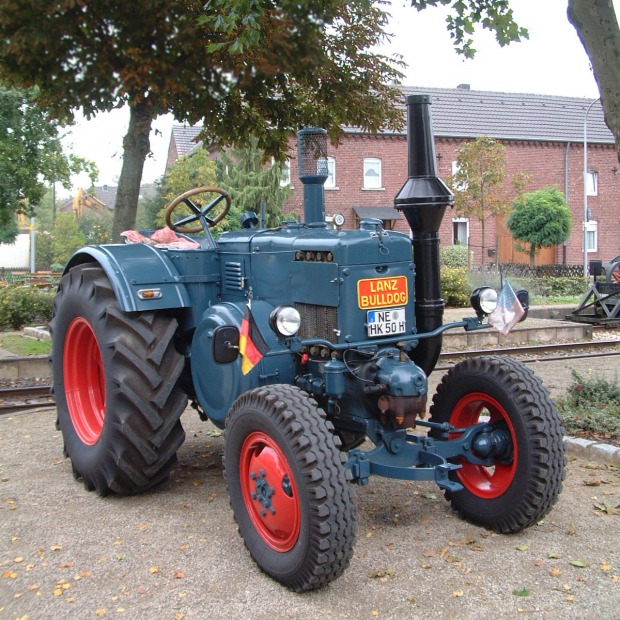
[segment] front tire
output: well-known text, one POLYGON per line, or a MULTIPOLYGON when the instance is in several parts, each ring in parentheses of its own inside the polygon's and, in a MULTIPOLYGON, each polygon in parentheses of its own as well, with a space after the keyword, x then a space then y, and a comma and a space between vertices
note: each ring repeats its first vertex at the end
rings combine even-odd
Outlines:
POLYGON ((179 419, 188 401, 178 382, 185 360, 175 349, 173 340, 178 321, 157 312, 124 313, 120 310, 106 273, 97 265, 87 264, 74 267, 62 278, 54 304, 54 317, 51 323, 53 388, 58 412, 58 427, 62 431, 66 454, 71 460, 75 477, 83 480, 86 488, 104 495, 109 493, 132 494, 151 488, 165 479, 176 460, 176 452, 184 440, 184 432, 179 419))
POLYGON ((346 458, 339 450, 339 442, 325 414, 308 394, 293 386, 280 385, 255 389, 240 396, 233 405, 226 422, 224 453, 225 472, 231 505, 240 533, 252 557, 263 571, 295 592, 320 588, 338 577, 348 565, 352 556, 356 527, 356 513, 352 488, 347 481, 346 458))
MULTIPOLYGON (((469 427, 484 419, 504 432, 509 439, 510 449, 489 468, 462 459, 455 461, 462 464, 462 468, 451 473, 450 477, 464 486, 463 490, 455 492, 446 491, 446 497, 457 512, 468 521, 502 533, 514 533, 540 520, 552 507, 561 491, 565 461, 561 423, 554 404, 539 378, 528 368, 516 360, 505 357, 479 357, 465 360, 454 366, 443 378, 438 387, 430 410, 432 422, 448 423, 457 428, 469 427)), ((439 440, 439 432, 433 431, 431 435, 439 440)))

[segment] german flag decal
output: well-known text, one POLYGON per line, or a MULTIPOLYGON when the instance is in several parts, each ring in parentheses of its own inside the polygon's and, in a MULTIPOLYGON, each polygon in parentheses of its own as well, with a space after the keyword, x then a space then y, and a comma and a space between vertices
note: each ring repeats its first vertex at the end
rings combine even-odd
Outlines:
POLYGON ((243 358, 241 368, 243 376, 249 373, 252 369, 262 358, 269 349, 263 338, 251 312, 250 304, 248 303, 242 320, 239 341, 239 351, 243 358))

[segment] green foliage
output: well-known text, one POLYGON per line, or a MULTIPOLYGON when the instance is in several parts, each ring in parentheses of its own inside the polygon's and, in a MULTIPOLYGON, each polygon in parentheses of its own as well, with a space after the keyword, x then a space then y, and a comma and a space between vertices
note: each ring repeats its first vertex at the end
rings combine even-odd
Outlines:
POLYGON ((565 427, 570 433, 579 434, 583 433, 610 438, 620 439, 620 383, 617 378, 612 382, 600 377, 586 377, 572 370, 573 382, 567 392, 567 396, 558 403, 565 427))
POLYGON ((387 128, 400 129, 403 124, 402 112, 393 104, 403 96, 395 84, 400 80, 402 61, 377 53, 388 19, 384 1, 352 0, 258 2, 251 0, 184 0, 149 0, 138 9, 132 3, 101 0, 55 2, 52 7, 42 0, 24 0, 0 3, 0 78, 15 84, 36 84, 40 91, 38 101, 62 119, 80 108, 86 117, 127 104, 131 117, 124 143, 123 164, 115 208, 113 234, 115 240, 122 230, 134 227, 142 167, 150 148, 148 139, 153 119, 170 111, 178 121, 203 125, 202 141, 221 150, 229 146, 244 146, 252 135, 258 139, 260 148, 280 160, 285 158, 291 133, 301 126, 325 126, 333 140, 342 135, 344 125, 353 125, 372 132, 387 128))
POLYGON ((578 277, 573 278, 569 277, 546 277, 544 278, 532 278, 532 287, 528 290, 533 294, 549 297, 570 297, 581 296, 585 294, 587 287, 586 281, 582 278, 578 277))
POLYGON ((481 24, 483 28, 493 31, 500 46, 504 46, 511 42, 529 38, 528 31, 515 22, 513 12, 509 5, 509 0, 495 0, 491 3, 487 0, 411 0, 411 5, 419 10, 440 5, 449 6, 451 12, 447 18, 448 30, 454 42, 456 50, 467 58, 473 58, 476 52, 471 36, 474 32, 475 24, 481 24))
POLYGON ((537 191, 525 194, 514 201, 512 210, 506 221, 506 225, 515 239, 529 244, 530 262, 530 267, 534 268, 534 259, 537 252, 542 248, 562 243, 568 239, 572 225, 572 215, 563 195, 557 188, 549 187, 537 191))
POLYGON ((25 325, 41 323, 47 323, 52 319, 54 291, 45 291, 29 287, 5 287, 0 289, 0 329, 19 329, 25 325))
POLYGON ((77 220, 79 230, 83 233, 85 240, 85 244, 105 244, 111 242, 111 235, 112 217, 109 211, 105 211, 101 213, 87 213, 77 220))
POLYGON ((52 255, 54 263, 65 264, 74 252, 86 244, 86 236, 80 229, 76 217, 71 213, 58 213, 52 234, 52 255))
POLYGON ((227 218, 229 227, 235 228, 239 226, 239 218, 245 211, 254 211, 260 218, 262 202, 266 207, 266 215, 264 225, 268 227, 274 227, 280 224, 285 200, 290 196, 291 190, 287 187, 281 187, 280 183, 282 178, 283 165, 277 162, 272 165, 266 165, 264 153, 257 148, 257 140, 251 140, 250 146, 242 149, 236 148, 222 154, 218 161, 218 183, 231 194, 232 202, 231 214, 227 218))
POLYGON ((155 194, 147 196, 139 202, 136 220, 136 230, 152 230, 158 227, 158 216, 165 206, 167 202, 163 194, 163 189, 161 185, 157 183, 155 194))
POLYGON ((466 246, 458 245, 441 246, 440 253, 440 257, 441 265, 454 268, 468 268, 468 249, 466 246))
POLYGON ((41 201, 46 191, 46 184, 56 180, 69 189, 71 175, 84 170, 93 171, 93 165, 80 158, 64 154, 59 134, 62 125, 47 112, 38 107, 35 102, 38 93, 34 90, 21 90, 9 88, 0 84, 0 227, 7 231, 7 226, 12 226, 13 240, 17 232, 14 222, 15 214, 20 207, 27 205, 36 207, 41 201))
MULTIPOLYGON (((206 149, 200 148, 177 159, 167 172, 163 180, 162 187, 163 196, 165 203, 155 217, 155 223, 157 227, 165 227, 165 208, 178 196, 192 189, 204 186, 216 186, 216 163, 209 158, 209 154, 206 149)), ((175 212, 173 218, 176 222, 184 216, 192 213, 181 203, 175 212)), ((195 198, 199 201, 199 195, 195 198)))
POLYGON ((451 267, 443 266, 440 273, 441 281, 441 290, 446 306, 453 307, 467 307, 469 304, 471 289, 466 268, 458 267, 451 267))
POLYGON ((35 233, 35 265, 37 270, 49 270, 53 262, 53 239, 51 234, 46 231, 35 233))
POLYGON ((14 215, 6 224, 0 226, 0 243, 9 244, 13 244, 19 232, 19 228, 17 223, 17 219, 14 215))
MULTIPOLYGON (((507 212, 510 207, 510 199, 505 187, 506 175, 506 148, 499 142, 486 136, 481 136, 472 141, 461 143, 456 152, 457 170, 449 181, 455 196, 455 208, 457 213, 465 217, 477 219, 481 225, 482 246, 481 251, 481 262, 484 267, 486 250, 486 234, 485 225, 487 220, 507 212)), ((523 175, 518 175, 512 178, 512 183, 517 189, 523 184, 523 175)))

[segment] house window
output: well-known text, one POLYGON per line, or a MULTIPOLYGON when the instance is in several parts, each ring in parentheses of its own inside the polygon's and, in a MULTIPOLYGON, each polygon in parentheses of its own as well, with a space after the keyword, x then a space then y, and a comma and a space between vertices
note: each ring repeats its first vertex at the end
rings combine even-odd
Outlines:
POLYGON ((591 220, 586 223, 587 252, 597 252, 597 233, 598 221, 591 220))
POLYGON ((586 178, 586 187, 588 196, 597 196, 598 192, 598 173, 594 171, 588 171, 586 178))
POLYGON ((331 157, 327 157, 327 171, 328 177, 325 183, 324 187, 328 189, 336 189, 336 169, 335 158, 331 157))
POLYGON ((460 191, 465 191, 467 188, 467 183, 463 178, 458 181, 455 178, 459 172, 460 168, 457 161, 452 161, 451 169, 452 171, 452 185, 455 190, 460 191))
POLYGON ((365 158, 363 163, 364 167, 363 169, 364 173, 364 189, 378 189, 382 188, 382 179, 381 160, 377 158, 365 158))
POLYGON ((468 223, 469 223, 467 218, 453 218, 453 244, 456 245, 468 246, 468 223))
POLYGON ((291 177, 290 160, 286 160, 280 164, 281 168, 280 187, 288 187, 291 183, 291 177))

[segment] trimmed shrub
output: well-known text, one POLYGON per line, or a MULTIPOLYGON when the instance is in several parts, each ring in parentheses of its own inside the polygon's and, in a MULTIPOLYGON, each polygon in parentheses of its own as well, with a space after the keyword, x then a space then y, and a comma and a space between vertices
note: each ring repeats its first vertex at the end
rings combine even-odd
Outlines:
POLYGON ((444 266, 441 270, 441 287, 442 293, 446 306, 455 307, 468 307, 471 292, 471 288, 469 282, 467 269, 462 267, 455 268, 444 266))
POLYGON ((53 311, 53 300, 56 292, 50 291, 45 291, 30 287, 21 287, 15 288, 7 287, 0 289, 0 329, 21 329, 24 325, 41 324, 46 324, 51 320, 53 311))
POLYGON ((448 246, 441 247, 440 252, 440 261, 443 266, 454 268, 468 268, 468 248, 463 245, 450 245, 448 246))

